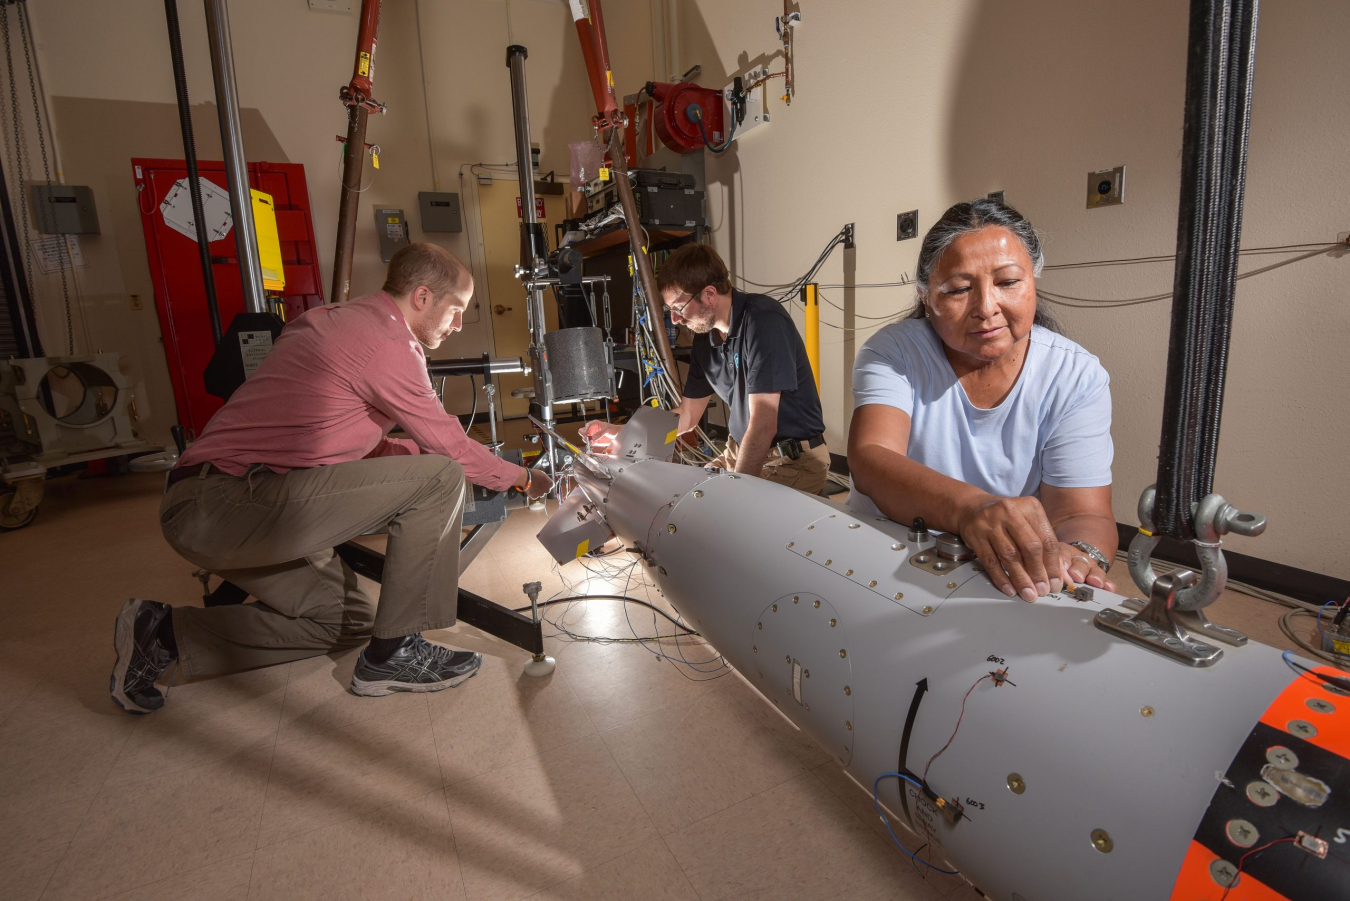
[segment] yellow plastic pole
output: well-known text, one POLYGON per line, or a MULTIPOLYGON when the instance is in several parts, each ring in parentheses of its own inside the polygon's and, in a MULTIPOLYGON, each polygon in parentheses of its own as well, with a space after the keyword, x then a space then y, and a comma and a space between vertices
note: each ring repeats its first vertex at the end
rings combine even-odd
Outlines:
POLYGON ((818 393, 820 389, 820 354, 819 331, 820 327, 818 291, 818 285, 814 283, 808 283, 802 290, 802 299, 805 306, 805 342, 806 350, 818 393))

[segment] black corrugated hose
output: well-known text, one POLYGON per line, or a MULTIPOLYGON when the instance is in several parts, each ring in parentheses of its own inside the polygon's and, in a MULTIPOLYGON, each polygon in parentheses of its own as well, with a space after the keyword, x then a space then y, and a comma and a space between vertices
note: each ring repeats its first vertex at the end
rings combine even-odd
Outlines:
POLYGON ((164 0, 176 95, 182 135, 190 196, 195 224, 206 297, 215 346, 219 346, 223 334, 215 286, 197 164, 197 159, 183 55, 176 0, 164 0))
POLYGON ((1190 507, 1211 492, 1217 452, 1238 263, 1256 37, 1258 0, 1192 0, 1190 23, 1176 269, 1154 520, 1156 532, 1185 541, 1194 538, 1190 507))

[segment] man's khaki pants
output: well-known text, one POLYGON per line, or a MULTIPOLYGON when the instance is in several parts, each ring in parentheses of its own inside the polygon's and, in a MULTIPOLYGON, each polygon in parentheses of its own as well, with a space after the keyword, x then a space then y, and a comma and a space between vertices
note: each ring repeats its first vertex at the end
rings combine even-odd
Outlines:
MULTIPOLYGON (((776 448, 772 448, 759 477, 814 495, 819 494, 826 483, 830 464, 829 448, 823 444, 814 448, 803 447, 801 455, 795 460, 783 457, 776 448)), ((728 437, 726 450, 714 460, 713 464, 731 472, 735 469, 740 449, 734 438, 728 437)))
POLYGON ((207 608, 176 607, 172 617, 182 667, 188 676, 217 674, 321 655, 337 648, 363 644, 370 636, 396 637, 452 625, 456 618, 459 547, 464 488, 463 468, 445 456, 414 455, 374 458, 278 474, 258 465, 237 479, 205 466, 203 475, 184 479, 170 486, 161 504, 161 525, 167 541, 182 557, 246 590, 258 602, 207 608), (388 543, 378 607, 333 549, 347 539, 387 528, 388 543))

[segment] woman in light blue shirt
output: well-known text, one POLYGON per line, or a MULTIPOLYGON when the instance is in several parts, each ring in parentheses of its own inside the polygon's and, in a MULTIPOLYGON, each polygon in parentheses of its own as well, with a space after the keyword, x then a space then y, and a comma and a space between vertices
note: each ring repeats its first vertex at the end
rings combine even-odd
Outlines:
POLYGON ((886 326, 867 341, 856 358, 848 459, 854 484, 850 505, 906 523, 921 516, 930 528, 959 534, 976 553, 1001 591, 1028 601, 1061 589, 1065 579, 1114 590, 1107 575, 1118 541, 1111 501, 1111 406, 1108 375, 1095 356, 1062 335, 1051 318, 1038 308, 1035 281, 1044 263, 1040 243, 1030 223, 1015 210, 991 199, 953 205, 925 236, 916 270, 918 305, 906 320, 886 326))

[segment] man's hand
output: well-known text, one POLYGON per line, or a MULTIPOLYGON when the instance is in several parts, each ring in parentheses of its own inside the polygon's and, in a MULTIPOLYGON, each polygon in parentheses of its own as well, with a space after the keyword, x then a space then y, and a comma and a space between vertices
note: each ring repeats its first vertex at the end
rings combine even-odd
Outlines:
POLYGON ((1068 571, 1068 558, 1061 553, 1061 546, 1040 502, 1035 497, 987 497, 962 509, 959 519, 959 533, 965 543, 973 549, 997 587, 1008 596, 1018 596, 1029 602, 1052 592, 1058 592, 1068 571))
POLYGON ((545 496, 552 488, 553 480, 547 473, 539 469, 527 469, 522 467, 521 473, 513 484, 515 488, 524 492, 531 498, 537 498, 545 496))
POLYGON ((608 423, 597 420, 590 420, 579 432, 579 436, 597 451, 603 451, 611 448, 622 425, 608 423))

